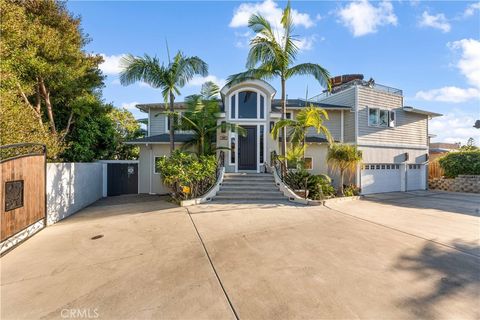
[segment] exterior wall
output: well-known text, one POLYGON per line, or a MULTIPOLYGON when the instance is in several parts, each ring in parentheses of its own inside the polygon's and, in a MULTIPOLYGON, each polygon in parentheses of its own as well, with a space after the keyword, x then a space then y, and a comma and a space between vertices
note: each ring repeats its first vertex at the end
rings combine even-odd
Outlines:
POLYGON ((81 209, 102 198, 103 190, 103 163, 47 163, 47 225, 53 224, 71 215, 81 209))
POLYGON ((388 144, 409 144, 426 146, 428 141, 427 136, 427 116, 403 111, 403 97, 398 95, 378 91, 370 88, 358 86, 358 137, 357 142, 360 144, 365 143, 388 144), (372 127, 368 126, 368 107, 381 108, 395 111, 396 123, 394 128, 386 128, 372 127))
POLYGON ((357 148, 363 152, 363 157, 362 162, 366 164, 371 163, 381 163, 390 164, 394 163, 399 164, 403 163, 405 158, 404 154, 407 153, 409 154, 409 160, 405 162, 405 163, 410 164, 421 164, 426 162, 426 155, 428 152, 427 148, 423 149, 403 148, 380 147, 380 146, 373 147, 361 146, 361 145, 357 148))
MULTIPOLYGON (((154 173, 155 164, 154 163, 155 157, 167 155, 170 153, 169 144, 151 144, 147 146, 143 145, 140 146, 139 165, 139 193, 156 194, 165 194, 169 193, 169 189, 165 186, 163 184, 161 180, 161 175, 157 173, 154 173)), ((180 147, 180 144, 176 144, 176 147, 180 147)))
POLYGON ((429 188, 432 189, 454 192, 476 193, 480 194, 480 175, 460 175, 454 179, 441 178, 429 179, 429 188))
MULTIPOLYGON (((335 141, 340 141, 341 137, 341 111, 335 110, 327 110, 328 116, 329 116, 329 120, 325 121, 324 124, 327 127, 335 141)), ((325 137, 325 135, 323 134, 317 134, 316 130, 313 128, 309 128, 307 134, 307 136, 316 136, 325 137)))
POLYGON ((351 142, 355 142, 355 111, 345 110, 344 113, 344 142, 349 143, 347 142, 353 143, 351 142))
POLYGON ((149 134, 150 136, 162 134, 167 133, 166 126, 166 114, 161 112, 160 110, 152 108, 149 114, 149 124, 150 130, 149 134))

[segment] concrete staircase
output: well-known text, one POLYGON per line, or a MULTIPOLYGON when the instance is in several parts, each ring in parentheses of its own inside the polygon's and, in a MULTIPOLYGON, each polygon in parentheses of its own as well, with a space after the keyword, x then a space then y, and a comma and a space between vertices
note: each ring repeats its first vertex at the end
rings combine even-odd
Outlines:
POLYGON ((284 202, 288 202, 288 198, 283 195, 276 186, 274 178, 272 174, 264 173, 226 173, 222 184, 218 193, 213 199, 214 202, 235 203, 261 203, 266 202, 271 203, 284 202))

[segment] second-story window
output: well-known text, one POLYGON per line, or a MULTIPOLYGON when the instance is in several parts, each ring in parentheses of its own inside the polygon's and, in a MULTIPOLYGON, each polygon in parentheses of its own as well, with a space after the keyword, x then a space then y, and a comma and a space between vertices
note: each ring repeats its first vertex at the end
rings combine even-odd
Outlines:
POLYGON ((229 119, 265 119, 266 109, 266 105, 265 96, 260 93, 255 91, 245 90, 236 93, 230 97, 230 112, 229 119))
POLYGON ((374 108, 368 107, 368 124, 369 126, 378 127, 395 127, 395 111, 391 110, 376 108, 374 108))

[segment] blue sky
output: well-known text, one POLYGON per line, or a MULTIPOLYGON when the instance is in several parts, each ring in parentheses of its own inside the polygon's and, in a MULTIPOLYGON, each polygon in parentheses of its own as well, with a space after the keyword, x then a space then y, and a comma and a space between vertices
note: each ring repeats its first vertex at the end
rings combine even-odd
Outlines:
MULTIPOLYGON (((480 2, 450 1, 372 1, 363 0, 353 2, 335 1, 312 2, 293 1, 295 32, 298 36, 300 51, 297 63, 306 62, 320 63, 334 75, 350 73, 363 73, 367 79, 371 77, 378 83, 402 89, 404 93, 405 104, 441 113, 446 116, 431 121, 430 132, 439 136, 433 141, 464 142, 471 136, 480 143, 480 131, 472 128, 474 121, 480 118, 480 2)), ((250 13, 262 13, 275 25, 286 3, 268 0, 255 2, 227 1, 195 2, 135 1, 69 1, 68 6, 73 13, 82 16, 82 27, 92 40, 87 46, 86 51, 104 55, 105 62, 101 67, 107 77, 103 93, 104 99, 118 107, 126 107, 138 117, 144 116, 132 106, 137 103, 162 102, 160 91, 141 83, 124 87, 118 82, 119 60, 125 53, 157 55, 162 60, 167 61, 165 43, 167 38, 171 53, 181 49, 186 55, 197 55, 208 63, 210 74, 207 79, 196 78, 182 90, 182 97, 198 92, 204 80, 212 80, 220 84, 231 74, 243 71, 248 50, 248 40, 253 36, 246 25, 250 13)), ((307 86, 310 96, 321 92, 322 88, 310 77, 299 77, 288 80, 287 91, 290 98, 304 97, 307 86)), ((272 81, 272 85, 279 89, 278 81, 272 81)))

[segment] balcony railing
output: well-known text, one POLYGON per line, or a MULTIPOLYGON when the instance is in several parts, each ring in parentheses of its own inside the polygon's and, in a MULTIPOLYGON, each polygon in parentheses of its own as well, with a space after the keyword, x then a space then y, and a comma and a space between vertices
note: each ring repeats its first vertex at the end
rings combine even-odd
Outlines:
POLYGON ((319 102, 327 97, 342 91, 346 89, 356 85, 361 86, 368 87, 378 91, 403 96, 403 91, 399 89, 379 84, 378 84, 373 81, 357 80, 353 80, 349 82, 333 88, 331 92, 327 91, 322 92, 322 93, 312 97, 312 98, 308 99, 313 102, 319 102))

